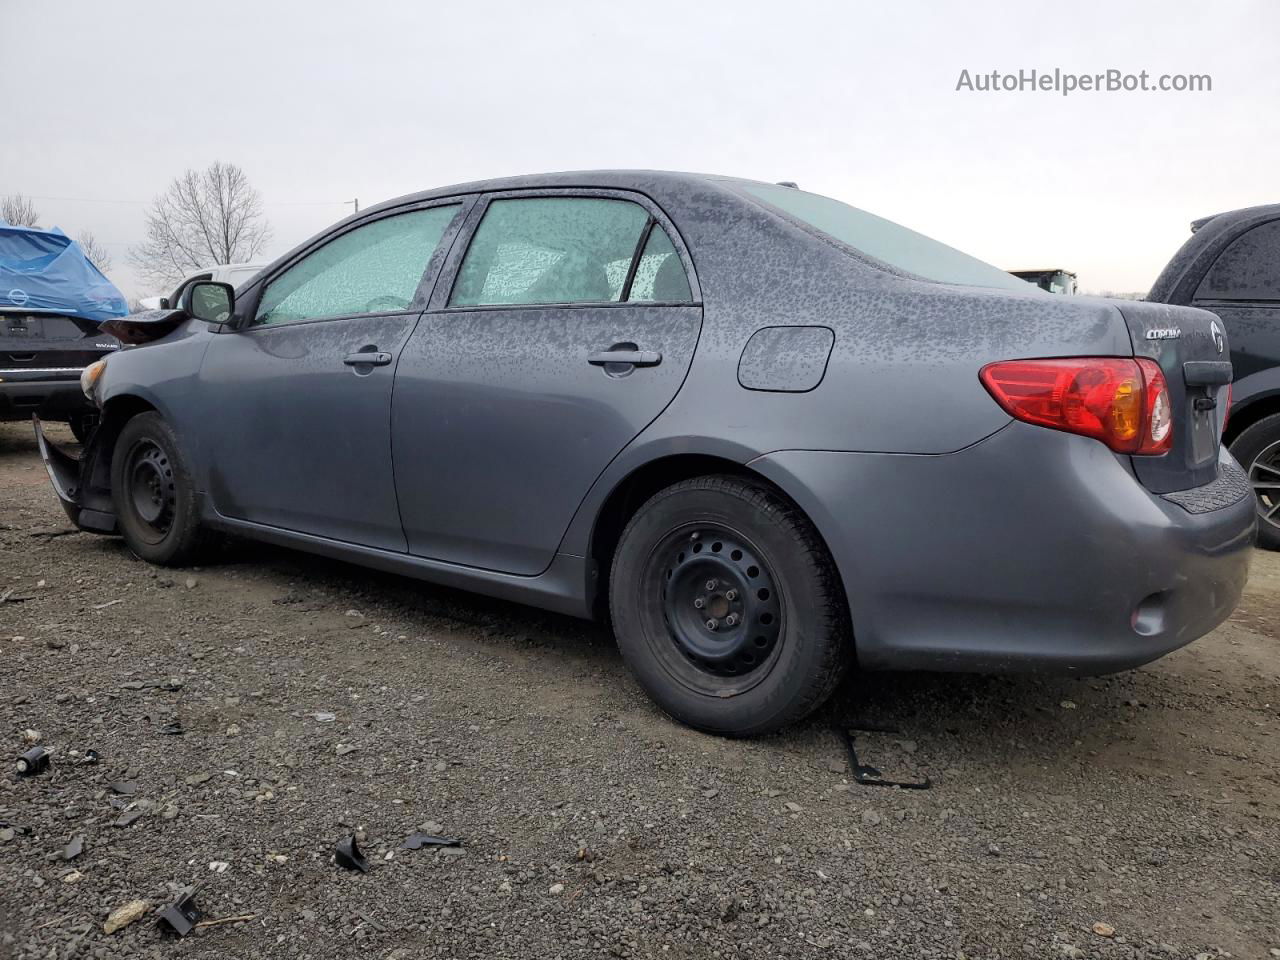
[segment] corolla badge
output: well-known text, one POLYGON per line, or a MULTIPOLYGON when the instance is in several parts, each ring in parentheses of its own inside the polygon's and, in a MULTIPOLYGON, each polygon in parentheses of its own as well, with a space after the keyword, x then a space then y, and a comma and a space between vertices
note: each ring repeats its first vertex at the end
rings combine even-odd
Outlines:
POLYGON ((1222 330, 1216 321, 1211 321, 1210 329, 1216 349, 1219 354, 1223 353, 1225 348, 1225 338, 1222 330))
POLYGON ((1145 337, 1149 340, 1159 340, 1176 339, 1180 337, 1181 333, 1180 329, 1175 327, 1169 327, 1167 328, 1153 328, 1146 331, 1145 337))

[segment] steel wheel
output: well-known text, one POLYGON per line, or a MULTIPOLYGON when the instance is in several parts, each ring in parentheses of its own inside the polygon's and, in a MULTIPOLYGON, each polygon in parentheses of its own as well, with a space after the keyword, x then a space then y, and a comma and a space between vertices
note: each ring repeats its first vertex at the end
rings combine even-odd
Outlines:
POLYGON ((164 539, 172 526, 177 498, 173 469, 168 457, 160 446, 150 439, 141 438, 128 450, 124 473, 128 487, 126 501, 139 524, 143 538, 152 543, 158 543, 164 539))
POLYGON ((676 678, 696 691, 718 695, 743 692, 761 681, 774 665, 784 632, 784 604, 775 576, 760 552, 744 535, 720 523, 705 522, 683 526, 667 535, 649 555, 641 588, 660 601, 666 636, 657 640, 666 649, 654 650, 676 678))

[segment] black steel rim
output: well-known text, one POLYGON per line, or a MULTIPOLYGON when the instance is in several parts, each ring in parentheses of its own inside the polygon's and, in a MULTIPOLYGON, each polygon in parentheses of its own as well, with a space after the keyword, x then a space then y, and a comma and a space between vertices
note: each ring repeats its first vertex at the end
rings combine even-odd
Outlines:
POLYGON ((698 687, 744 689, 763 679, 775 662, 784 626, 783 605, 775 577, 757 548, 737 532, 717 524, 706 523, 688 526, 666 537, 654 552, 651 560, 660 576, 661 606, 669 646, 677 656, 666 659, 698 687))
POLYGON ((1254 460, 1249 471, 1249 478, 1256 500, 1259 517, 1274 528, 1280 529, 1280 440, 1266 447, 1254 460))
POLYGON ((152 543, 162 541, 172 527, 176 505, 176 489, 172 466, 167 455, 159 445, 148 439, 141 439, 130 450, 125 472, 128 483, 128 502, 145 538, 152 543))

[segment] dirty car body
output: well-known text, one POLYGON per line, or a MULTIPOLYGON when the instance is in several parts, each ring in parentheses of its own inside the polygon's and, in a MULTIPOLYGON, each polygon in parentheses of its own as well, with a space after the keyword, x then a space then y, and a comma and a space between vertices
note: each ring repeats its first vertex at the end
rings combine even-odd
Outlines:
MULTIPOLYGON (((669 713, 700 728, 739 735, 775 728, 816 708, 849 658, 862 668, 1100 673, 1144 664, 1206 633, 1229 615, 1245 582, 1255 514, 1239 468, 1219 441, 1230 374, 1203 310, 1054 295, 888 222, 788 186, 657 172, 600 172, 517 178, 434 190, 365 210, 287 254, 236 295, 228 322, 208 323, 178 309, 137 316, 114 329, 142 347, 111 358, 93 390, 104 421, 79 462, 41 440, 56 490, 77 525, 106 534, 148 512, 147 491, 186 488, 148 464, 122 469, 139 416, 165 423, 169 470, 189 477, 191 508, 202 526, 581 616, 611 614, 621 648, 643 686, 669 713), (1041 416, 1088 417, 1113 373, 1136 413, 1128 448, 1041 416), (350 308, 327 271, 343 268, 346 288, 407 254, 397 230, 417 222, 412 284, 350 308), (1041 380, 1060 377, 1085 399, 1070 411, 1041 380), (1137 444, 1160 427, 1163 447, 1143 455, 1137 444), (1039 414, 1018 406, 1029 389, 1039 414)), ((1100 430, 1129 422, 1113 409, 1100 430)))

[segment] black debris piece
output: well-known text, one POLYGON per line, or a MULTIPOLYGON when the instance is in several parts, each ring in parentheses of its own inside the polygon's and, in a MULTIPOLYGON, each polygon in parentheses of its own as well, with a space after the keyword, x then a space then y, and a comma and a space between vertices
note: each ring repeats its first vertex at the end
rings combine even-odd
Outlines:
POLYGON ((100 754, 94 749, 88 749, 84 753, 80 762, 86 765, 94 765, 99 763, 101 759, 100 754))
POLYGON ((175 735, 179 736, 185 733, 184 729, 180 720, 175 719, 162 725, 158 731, 161 735, 175 735))
POLYGON ((16 765, 17 773, 21 776, 35 776, 48 768, 50 756, 47 749, 36 745, 20 756, 16 765))
POLYGON ((204 915, 194 902, 194 888, 188 888, 170 905, 160 912, 157 924, 161 931, 183 937, 192 931, 204 915))
POLYGON ((462 847, 462 839, 436 836, 416 831, 412 834, 400 845, 399 850, 415 850, 426 846, 449 847, 462 847))
POLYGON ((79 856, 83 851, 84 839, 84 835, 77 835, 70 840, 62 854, 63 861, 69 861, 79 856))
MULTIPOLYGON (((893 781, 885 779, 877 768, 860 762, 855 749, 853 737, 849 729, 843 726, 837 726, 836 732, 843 740, 848 755, 851 772, 856 783, 867 786, 896 787, 903 789, 921 790, 930 789, 932 785, 930 778, 921 781, 893 781)), ((897 729, 887 728, 871 728, 854 728, 868 732, 898 733, 897 729)))
POLYGON ((349 838, 341 841, 336 845, 334 855, 335 863, 339 866, 349 870, 357 870, 363 873, 369 871, 369 864, 357 845, 356 838, 354 834, 349 838))

